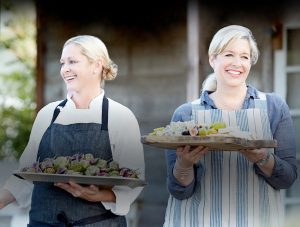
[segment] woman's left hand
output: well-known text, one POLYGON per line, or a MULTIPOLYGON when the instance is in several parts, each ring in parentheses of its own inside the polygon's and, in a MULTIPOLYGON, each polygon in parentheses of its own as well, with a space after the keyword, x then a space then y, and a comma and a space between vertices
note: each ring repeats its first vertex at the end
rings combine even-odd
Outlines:
POLYGON ((253 163, 255 163, 260 160, 264 158, 268 155, 268 150, 264 148, 260 149, 254 149, 242 150, 238 151, 248 160, 253 163))
POLYGON ((261 149, 256 149, 242 150, 238 151, 248 160, 253 163, 257 163, 259 161, 263 159, 265 159, 265 163, 258 165, 258 166, 261 170, 263 172, 268 176, 270 177, 272 175, 275 162, 273 155, 268 154, 268 149, 263 148, 261 149))
POLYGON ((110 189, 113 187, 99 187, 95 185, 83 186, 80 185, 71 181, 68 183, 55 183, 54 185, 68 192, 74 196, 91 202, 97 202, 101 201, 106 202, 115 202, 116 198, 114 192, 110 189))

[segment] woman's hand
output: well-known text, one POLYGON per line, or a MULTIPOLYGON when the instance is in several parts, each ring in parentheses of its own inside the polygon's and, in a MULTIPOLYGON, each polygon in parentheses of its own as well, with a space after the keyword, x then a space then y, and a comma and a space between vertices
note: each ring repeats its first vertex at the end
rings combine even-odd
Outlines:
POLYGON ((261 149, 256 149, 242 150, 238 151, 248 160, 253 163, 257 163, 259 161, 266 158, 265 163, 264 163, 260 165, 259 164, 257 165, 266 175, 270 177, 272 175, 274 166, 275 164, 275 160, 273 155, 270 155, 268 149, 263 148, 261 149))
POLYGON ((186 186, 190 184, 193 181, 194 177, 194 172, 193 165, 197 163, 208 151, 208 148, 203 146, 199 146, 195 148, 191 148, 191 146, 187 145, 183 147, 178 147, 176 151, 177 156, 175 164, 173 170, 173 174, 178 181, 183 185, 186 186))
POLYGON ((209 151, 208 147, 203 146, 199 146, 195 148, 191 148, 191 146, 189 145, 187 145, 183 147, 178 147, 176 151, 178 161, 180 162, 180 166, 181 166, 184 168, 188 168, 192 166, 202 159, 205 154, 209 151))
POLYGON ((0 209, 4 208, 7 205, 15 201, 15 197, 7 190, 3 189, 0 192, 0 209))
POLYGON ((116 198, 114 192, 110 189, 113 187, 99 187, 95 185, 83 186, 80 185, 71 181, 68 183, 55 183, 54 185, 68 192, 74 196, 91 202, 100 202, 98 201, 107 202, 115 202, 116 198))
POLYGON ((240 153, 249 161, 253 163, 255 163, 262 159, 266 158, 268 154, 268 150, 264 148, 260 149, 252 149, 244 150, 240 150, 240 153))

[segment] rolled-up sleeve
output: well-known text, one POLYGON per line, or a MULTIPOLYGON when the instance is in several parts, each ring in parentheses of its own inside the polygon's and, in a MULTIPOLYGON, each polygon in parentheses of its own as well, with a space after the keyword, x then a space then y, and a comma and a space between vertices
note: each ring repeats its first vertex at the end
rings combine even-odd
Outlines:
MULTIPOLYGON (((49 125, 51 120, 52 113, 54 109, 58 102, 54 102, 46 106, 39 111, 32 127, 28 143, 21 156, 19 162, 19 166, 18 171, 25 167, 31 166, 33 162, 35 162, 41 138, 49 125)), ((12 175, 7 180, 4 185, 4 189, 8 190, 15 198, 18 205, 23 208, 28 207, 31 203, 31 199, 33 187, 32 183, 28 181, 20 179, 12 175)))
POLYGON ((193 180, 189 185, 185 186, 181 184, 178 181, 174 176, 173 173, 173 169, 175 164, 176 158, 176 154, 174 150, 166 150, 166 154, 167 166, 168 166, 167 171, 167 182, 168 190, 172 196, 173 196, 177 199, 183 200, 188 198, 193 194, 194 190, 195 182, 195 177, 193 180))
POLYGON ((24 180, 18 178, 14 176, 11 176, 6 182, 3 188, 7 190, 15 197, 17 204, 20 208, 27 208, 29 207, 31 203, 31 199, 33 187, 33 184, 24 180))
MULTIPOLYGON (((127 108, 112 101, 110 101, 109 124, 108 123, 110 139, 112 149, 113 159, 117 161, 121 167, 127 167, 138 171, 139 175, 139 179, 145 180, 145 166, 144 157, 143 146, 140 140, 141 136, 140 132, 139 125, 136 118, 132 112, 127 108)), ((135 201, 143 189, 143 187, 130 188, 126 186, 114 186, 112 189, 116 197, 116 202, 102 202, 105 208, 109 210, 118 215, 125 215, 129 212, 131 204, 135 201)))
MULTIPOLYGON (((194 179, 189 185, 185 186, 181 184, 178 181, 174 176, 173 174, 173 170, 176 160, 176 151, 174 150, 167 150, 165 151, 165 155, 167 162, 167 185, 169 193, 177 199, 183 200, 188 198, 191 197, 194 192, 196 184, 201 182, 200 181, 202 169, 200 165, 194 165, 194 179)), ((187 103, 178 107, 175 111, 172 117, 172 122, 182 121, 189 121, 191 120, 192 112, 192 108, 191 103, 187 103)))
POLYGON ((271 129, 273 134, 273 138, 277 141, 277 148, 275 148, 274 153, 275 164, 274 166, 272 175, 270 177, 266 176, 255 164, 255 169, 258 174, 264 177, 269 184, 276 189, 287 189, 293 184, 297 177, 296 149, 295 129, 294 128, 288 105, 279 97, 274 95, 268 97, 268 108, 269 116, 271 124, 271 129))

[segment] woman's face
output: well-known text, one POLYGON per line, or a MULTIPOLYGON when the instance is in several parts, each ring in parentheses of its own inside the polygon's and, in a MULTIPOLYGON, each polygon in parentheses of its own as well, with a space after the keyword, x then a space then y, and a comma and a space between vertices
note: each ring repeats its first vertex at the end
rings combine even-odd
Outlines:
POLYGON ((63 48, 61 57, 60 61, 61 67, 60 73, 63 79, 66 84, 68 91, 72 91, 79 92, 83 90, 88 90, 95 86, 100 86, 100 80, 98 68, 97 68, 95 63, 90 63, 87 57, 82 54, 80 47, 74 44, 69 44, 63 48))
POLYGON ((223 52, 216 56, 211 56, 209 60, 212 67, 213 68, 217 78, 217 84, 223 86, 230 87, 245 86, 248 75, 251 67, 250 52, 250 46, 248 40, 244 39, 238 39, 233 41, 227 46, 223 52))

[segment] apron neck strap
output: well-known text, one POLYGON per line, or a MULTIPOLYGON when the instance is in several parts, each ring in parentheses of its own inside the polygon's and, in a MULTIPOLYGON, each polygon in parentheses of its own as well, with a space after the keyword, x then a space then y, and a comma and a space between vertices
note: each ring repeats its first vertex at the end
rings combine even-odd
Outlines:
POLYGON ((258 98, 256 99, 254 99, 254 108, 260 109, 264 109, 267 110, 266 94, 262 92, 258 91, 257 90, 258 98))
POLYGON ((61 110, 61 107, 62 109, 65 105, 67 101, 67 99, 64 100, 60 103, 58 105, 55 109, 53 115, 51 122, 52 125, 54 121, 55 121, 61 110))
MULTIPOLYGON (((101 129, 107 131, 108 131, 108 112, 109 102, 105 95, 103 98, 102 111, 102 120, 101 129)), ((54 121, 55 121, 59 114, 61 110, 65 105, 67 101, 67 98, 57 105, 57 106, 54 111, 53 116, 51 122, 52 125, 54 121)))
POLYGON ((109 131, 108 130, 108 114, 109 102, 107 98, 106 97, 106 96, 103 97, 102 112, 102 119, 101 130, 109 131))

